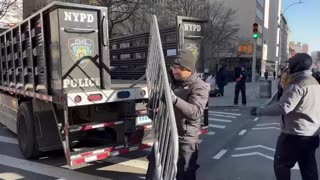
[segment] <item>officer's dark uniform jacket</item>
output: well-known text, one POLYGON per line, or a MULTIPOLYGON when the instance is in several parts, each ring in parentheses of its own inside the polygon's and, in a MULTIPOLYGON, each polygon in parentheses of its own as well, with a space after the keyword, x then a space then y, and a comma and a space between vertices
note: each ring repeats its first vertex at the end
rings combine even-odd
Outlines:
POLYGON ((208 101, 209 92, 210 88, 208 84, 207 84, 199 77, 197 73, 194 73, 191 77, 185 80, 173 83, 172 89, 177 97, 177 100, 174 106, 175 115, 176 119, 179 138, 179 143, 197 143, 199 139, 198 138, 200 132, 201 118, 203 114, 205 108, 208 101))

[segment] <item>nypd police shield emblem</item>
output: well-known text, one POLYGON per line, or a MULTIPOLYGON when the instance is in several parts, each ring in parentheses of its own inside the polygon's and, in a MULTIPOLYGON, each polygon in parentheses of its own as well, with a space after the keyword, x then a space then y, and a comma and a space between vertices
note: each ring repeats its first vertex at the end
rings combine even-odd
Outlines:
POLYGON ((200 45, 196 43, 186 43, 185 45, 185 49, 190 50, 194 56, 196 61, 198 61, 200 52, 200 45))
POLYGON ((78 37, 80 38, 72 38, 68 40, 69 51, 72 59, 73 59, 74 62, 78 62, 78 65, 83 68, 90 62, 90 59, 83 57, 92 57, 93 53, 93 40, 86 38, 78 37))

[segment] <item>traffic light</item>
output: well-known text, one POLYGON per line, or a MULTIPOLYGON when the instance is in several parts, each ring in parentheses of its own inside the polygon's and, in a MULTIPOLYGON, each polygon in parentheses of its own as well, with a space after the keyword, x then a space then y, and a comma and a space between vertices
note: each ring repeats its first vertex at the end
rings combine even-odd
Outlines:
POLYGON ((253 37, 254 39, 258 39, 259 37, 259 29, 258 31, 259 27, 258 23, 254 23, 253 26, 253 37))

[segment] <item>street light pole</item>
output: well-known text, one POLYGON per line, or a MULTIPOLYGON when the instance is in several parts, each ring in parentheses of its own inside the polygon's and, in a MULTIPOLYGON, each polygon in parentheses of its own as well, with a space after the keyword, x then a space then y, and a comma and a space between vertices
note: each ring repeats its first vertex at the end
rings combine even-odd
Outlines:
POLYGON ((253 48, 253 59, 252 68, 251 73, 252 71, 252 78, 251 76, 253 86, 253 88, 256 80, 256 58, 257 54, 256 51, 257 41, 255 38, 253 41, 254 48, 253 46, 254 50, 253 48))

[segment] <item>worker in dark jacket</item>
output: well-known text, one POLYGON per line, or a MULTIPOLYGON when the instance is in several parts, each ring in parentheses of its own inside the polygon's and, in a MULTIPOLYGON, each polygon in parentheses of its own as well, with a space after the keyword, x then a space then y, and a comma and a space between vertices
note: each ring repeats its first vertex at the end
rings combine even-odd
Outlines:
MULTIPOLYGON (((210 87, 199 76, 196 71, 195 65, 196 63, 195 58, 191 51, 186 50, 180 51, 170 68, 170 76, 172 83, 171 97, 174 109, 179 139, 179 155, 177 165, 177 180, 196 180, 196 172, 199 167, 197 163, 198 153, 198 145, 201 122, 201 117, 203 116, 204 110, 208 101, 210 87)), ((154 175, 153 177, 155 167, 153 153, 150 154, 152 155, 148 157, 149 161, 149 165, 146 177, 147 180, 154 180, 154 175)))
POLYGON ((227 84, 226 69, 225 71, 226 66, 225 68, 224 64, 218 72, 216 78, 216 82, 219 89, 219 91, 223 97, 224 95, 224 88, 227 84))
POLYGON ((234 105, 238 105, 238 102, 239 94, 241 91, 242 101, 242 105, 246 106, 246 83, 247 73, 245 71, 244 67, 241 67, 241 71, 238 73, 236 73, 235 77, 236 83, 235 90, 234 105))
POLYGON ((186 50, 184 51, 180 51, 178 56, 172 65, 171 68, 173 78, 172 89, 172 97, 179 138, 179 155, 177 167, 178 167, 177 180, 196 180, 196 171, 200 165, 197 164, 198 152, 198 143, 200 131, 201 119, 208 100, 209 92, 209 86, 200 78, 196 72, 195 65, 196 62, 194 56, 191 51, 186 50))
POLYGON ((283 115, 284 117, 281 121, 282 125, 281 134, 278 139, 274 161, 274 168, 277 180, 290 180, 290 169, 298 162, 302 177, 303 180, 318 180, 317 164, 315 157, 315 152, 319 145, 320 115, 319 111, 320 103, 320 86, 319 84, 312 75, 311 69, 312 63, 311 57, 305 53, 298 53, 289 60, 289 69, 292 79, 286 88, 278 103, 251 109, 252 115, 261 115, 272 116, 283 115))

